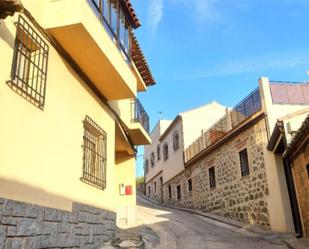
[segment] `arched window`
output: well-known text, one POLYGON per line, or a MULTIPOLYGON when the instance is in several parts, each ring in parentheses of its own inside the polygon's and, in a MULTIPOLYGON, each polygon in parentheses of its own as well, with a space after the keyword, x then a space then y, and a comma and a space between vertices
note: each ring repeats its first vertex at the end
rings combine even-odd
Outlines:
POLYGON ((157 160, 160 160, 161 158, 161 147, 159 143, 157 146, 157 160))
POLYGON ((173 135, 173 148, 175 152, 179 147, 179 132, 177 131, 175 131, 173 135))
POLYGON ((163 159, 166 161, 167 160, 169 155, 168 154, 168 144, 165 142, 163 146, 163 159))
POLYGON ((150 158, 150 162, 152 167, 154 167, 155 163, 155 156, 154 152, 152 152, 150 158))

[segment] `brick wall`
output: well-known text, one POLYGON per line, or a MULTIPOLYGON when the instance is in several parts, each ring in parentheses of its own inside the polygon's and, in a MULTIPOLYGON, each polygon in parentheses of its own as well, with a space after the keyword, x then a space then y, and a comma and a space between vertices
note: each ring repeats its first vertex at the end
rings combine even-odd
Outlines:
POLYGON ((261 225, 265 227, 270 227, 267 203, 268 187, 262 145, 266 136, 265 134, 266 130, 264 120, 262 120, 228 141, 212 152, 190 166, 181 174, 164 184, 164 203, 191 208, 200 209, 206 212, 210 212, 244 222, 261 225), (241 176, 239 152, 245 148, 248 150, 248 155, 250 174, 244 177, 241 176), (209 180, 209 167, 215 167, 216 185, 215 189, 210 189, 209 180), (176 200, 176 189, 177 185, 181 185, 181 200, 176 200), (187 180, 192 178, 193 190, 189 192, 187 180), (171 185, 172 193, 172 198, 168 198, 168 186, 171 185))
POLYGON ((73 204, 72 212, 64 211, 16 201, 0 198, 0 249, 25 249, 48 248, 83 248, 91 249, 100 248, 104 242, 113 238, 116 231, 116 214, 110 211, 96 208, 76 203, 73 204))
POLYGON ((304 236, 309 237, 309 178, 306 166, 309 164, 309 144, 308 144, 306 145, 305 145, 303 150, 294 160, 292 171, 298 202, 301 217, 303 228, 303 230, 304 236))

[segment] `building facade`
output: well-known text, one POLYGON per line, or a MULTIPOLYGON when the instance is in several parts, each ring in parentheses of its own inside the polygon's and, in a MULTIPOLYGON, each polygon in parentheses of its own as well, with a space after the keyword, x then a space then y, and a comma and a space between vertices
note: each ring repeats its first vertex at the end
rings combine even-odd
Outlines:
POLYGON ((269 139, 278 119, 290 113, 300 112, 309 105, 308 98, 308 83, 296 83, 272 82, 263 76, 259 81, 260 86, 220 118, 184 151, 184 169, 180 172, 175 172, 174 176, 163 183, 163 203, 202 210, 250 224, 257 225, 276 231, 287 232, 294 232, 294 214, 290 204, 289 190, 287 184, 287 178, 282 158, 277 156, 274 152, 267 149, 269 139))
MULTIPOLYGON (((302 235, 309 238, 309 116, 307 116, 302 124, 300 128, 296 131, 291 142, 288 146, 284 154, 285 157, 289 158, 290 166, 291 168, 296 195, 298 207, 300 219, 300 223, 302 230, 302 235)), ((309 110, 307 110, 307 115, 308 115, 309 110)))
POLYGON ((144 163, 145 161, 145 172, 146 194, 151 198, 159 202, 163 202, 163 185, 173 177, 184 170, 184 149, 188 146, 200 135, 203 129, 207 129, 209 127, 220 117, 226 113, 227 108, 215 102, 184 112, 180 113, 173 121, 161 120, 154 129, 151 134, 152 144, 145 146, 144 163))
POLYGON ((1 17, 6 19, 0 20, 0 110, 1 114, 0 131, 0 247, 13 248, 99 248, 105 240, 112 238, 116 229, 116 223, 126 225, 134 223, 136 204, 135 181, 135 145, 150 144, 148 116, 137 98, 138 92, 144 91, 155 83, 133 30, 141 26, 129 0, 112 1, 84 0, 37 1, 33 0, 23 1, 2 1, 0 7, 1 17))

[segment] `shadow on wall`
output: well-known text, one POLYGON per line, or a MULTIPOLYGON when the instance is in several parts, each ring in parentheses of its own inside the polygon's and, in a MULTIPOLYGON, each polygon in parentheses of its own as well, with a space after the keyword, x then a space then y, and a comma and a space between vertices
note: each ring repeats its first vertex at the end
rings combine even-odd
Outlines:
POLYGON ((5 179, 0 177, 0 196, 4 198, 16 200, 32 204, 35 204, 64 210, 71 211, 72 209, 73 200, 57 195, 48 192, 42 189, 23 183, 16 181, 17 180, 5 179))
POLYGON ((9 30, 3 20, 0 20, 0 39, 4 41, 13 49, 14 49, 15 38, 14 37, 9 30))

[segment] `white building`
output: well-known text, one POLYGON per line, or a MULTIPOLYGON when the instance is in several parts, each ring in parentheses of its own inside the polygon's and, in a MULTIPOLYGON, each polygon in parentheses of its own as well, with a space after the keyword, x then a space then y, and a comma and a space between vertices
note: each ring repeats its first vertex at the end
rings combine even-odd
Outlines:
POLYGON ((212 102, 203 106, 184 112, 178 114, 176 118, 172 121, 166 120, 160 120, 151 133, 152 144, 145 146, 144 159, 146 194, 151 198, 161 202, 163 194, 163 184, 184 170, 184 151, 195 139, 199 137, 204 130, 209 128, 221 117, 226 113, 227 109, 226 107, 221 105, 216 102, 212 102))

